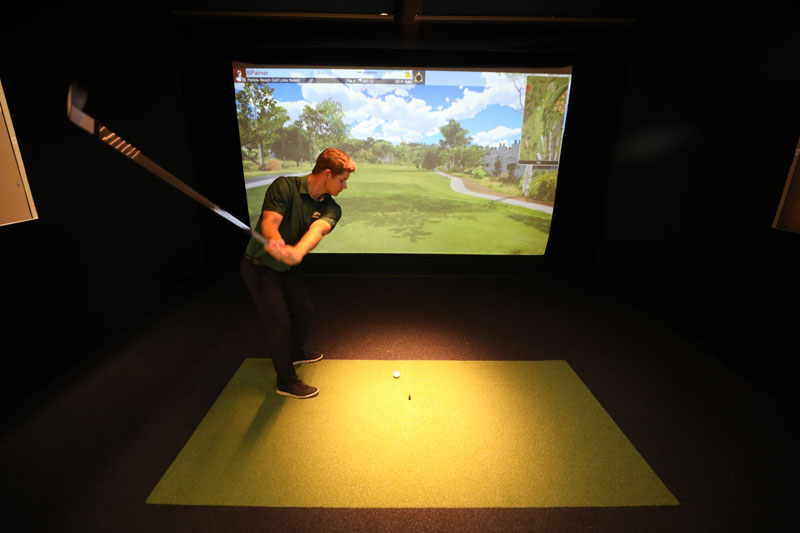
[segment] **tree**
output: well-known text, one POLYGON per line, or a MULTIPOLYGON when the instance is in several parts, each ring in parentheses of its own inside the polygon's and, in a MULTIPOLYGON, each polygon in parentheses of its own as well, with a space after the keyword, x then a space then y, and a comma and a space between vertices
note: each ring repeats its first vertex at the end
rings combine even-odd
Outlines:
POLYGON ((494 163, 493 170, 493 174, 495 177, 499 176, 502 170, 502 164, 501 160, 499 156, 496 156, 494 163))
POLYGON ((309 159, 314 161, 315 154, 319 153, 319 139, 323 134, 323 120, 321 114, 313 107, 306 105, 303 110, 299 118, 295 121, 295 125, 306 133, 307 137, 309 153, 309 159))
POLYGON ((424 152, 421 166, 426 169, 434 169, 438 164, 438 157, 437 150, 429 146, 424 152))
POLYGON ((411 149, 409 145, 404 142, 399 145, 393 146, 392 145, 393 157, 402 164, 409 164, 412 162, 411 153, 411 149))
POLYGON ((344 151, 350 155, 355 158, 355 155, 362 146, 362 141, 356 139, 352 139, 348 138, 347 140, 344 140, 337 143, 336 147, 344 151))
POLYGON ((522 114, 525 107, 526 87, 526 76, 523 74, 505 73, 501 73, 502 76, 510 80, 519 95, 519 109, 511 108, 515 111, 522 114))
POLYGON ((515 179, 515 175, 516 167, 519 165, 515 162, 507 163, 506 167, 509 174, 509 179, 515 179))
POLYGON ((346 123, 343 107, 340 103, 331 98, 327 98, 315 106, 321 116, 325 125, 324 133, 321 139, 322 143, 327 147, 335 146, 346 140, 349 134, 349 127, 346 123))
POLYGON ((453 165, 451 165, 452 155, 452 149, 448 150, 448 149, 441 150, 443 149, 436 150, 435 148, 433 149, 437 155, 437 166, 448 169, 453 165))
POLYGON ((423 145, 418 145, 413 148, 412 153, 412 159, 415 164, 416 168, 424 167, 424 162, 425 158, 426 150, 423 145))
POLYGON ((246 83, 243 90, 236 92, 236 105, 242 151, 243 158, 256 162, 260 167, 264 165, 264 152, 276 140, 279 131, 289 119, 288 112, 277 104, 276 100, 272 96, 274 90, 264 83, 246 83))
MULTIPOLYGON (((451 118, 447 124, 439 128, 444 139, 440 141, 440 147, 447 150, 453 149, 457 147, 465 147, 471 142, 471 138, 467 137, 468 130, 462 128, 459 122, 451 118)), ((456 162, 456 150, 451 150, 451 167, 454 167, 456 162)))
POLYGON ((471 168, 480 165, 480 162, 483 157, 485 153, 485 149, 483 147, 475 145, 471 145, 464 149, 463 157, 463 161, 462 161, 464 168, 471 168))
POLYGON ((370 163, 374 161, 374 157, 373 153, 369 150, 365 148, 361 148, 354 152, 353 151, 353 156, 356 161, 360 163, 370 163))
POLYGON ((289 125, 288 127, 281 129, 278 133, 276 141, 273 144, 273 150, 276 156, 284 160, 284 164, 287 159, 295 160, 299 162, 305 157, 308 152, 308 142, 300 128, 295 125, 289 125))
POLYGON ((345 140, 349 134, 349 128, 344 120, 344 112, 340 103, 330 98, 327 98, 313 107, 306 105, 298 119, 295 123, 305 131, 310 145, 310 158, 313 159, 323 145, 327 148, 345 140))
POLYGON ((385 163, 391 157, 392 153, 392 148, 390 143, 386 141, 381 140, 374 143, 372 150, 374 154, 377 161, 385 163))

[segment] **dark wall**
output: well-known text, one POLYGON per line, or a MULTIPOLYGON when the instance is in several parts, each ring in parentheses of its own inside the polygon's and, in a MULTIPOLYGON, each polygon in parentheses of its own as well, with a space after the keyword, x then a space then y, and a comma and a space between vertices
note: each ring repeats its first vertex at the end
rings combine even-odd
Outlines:
POLYGON ((712 16, 678 16, 642 17, 636 26, 613 167, 607 191, 603 234, 598 246, 598 271, 600 278, 631 295, 685 333, 700 341, 745 375, 797 406, 790 366, 800 351, 796 333, 799 297, 797 275, 800 270, 800 236, 770 229, 800 134, 800 61, 800 31, 796 17, 727 17, 716 14, 712 16))
POLYGON ((206 269, 201 215, 190 201, 68 121, 66 112, 68 86, 74 80, 82 82, 89 91, 87 111, 173 173, 192 183, 194 170, 188 148, 180 80, 176 67, 176 53, 167 17, 100 12, 90 19, 69 11, 13 12, 0 35, 0 73, 39 219, 0 228, 3 323, 0 338, 0 357, 3 400, 18 397, 84 358, 149 313, 155 305, 205 276, 206 269))
MULTIPOLYGON (((40 219, 0 229, 4 309, 14 317, 2 324, 3 399, 17 397, 93 353, 161 304, 226 267, 241 251, 247 236, 66 121, 66 96, 69 83, 79 79, 90 91, 87 111, 145 152, 149 157, 243 220, 246 216, 230 77, 230 61, 443 66, 574 66, 574 82, 551 235, 546 258, 588 274, 635 299, 720 354, 742 373, 788 399, 787 353, 797 345, 785 329, 797 315, 775 315, 776 306, 798 295, 791 279, 798 270, 797 236, 769 229, 797 140, 798 32, 791 19, 641 16, 636 24, 465 23, 412 25, 369 22, 264 20, 174 16, 169 11, 97 12, 91 20, 64 10, 21 14, 1 37, 0 70, 40 219)), ((437 260, 416 257, 390 261, 395 269, 444 273, 469 266, 482 273, 533 273, 537 262, 437 260)), ((386 267, 386 258, 348 258, 334 266, 344 272, 386 267)))

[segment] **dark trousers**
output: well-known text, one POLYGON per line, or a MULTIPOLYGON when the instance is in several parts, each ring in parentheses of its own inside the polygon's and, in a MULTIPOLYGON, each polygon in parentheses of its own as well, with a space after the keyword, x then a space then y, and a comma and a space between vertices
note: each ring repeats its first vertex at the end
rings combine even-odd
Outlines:
POLYGON ((254 264, 244 256, 241 266, 241 274, 254 303, 266 333, 267 345, 277 376, 278 384, 290 383, 298 379, 292 361, 303 352, 308 334, 314 309, 307 287, 300 273, 294 268, 284 272, 279 272, 265 266, 254 264))

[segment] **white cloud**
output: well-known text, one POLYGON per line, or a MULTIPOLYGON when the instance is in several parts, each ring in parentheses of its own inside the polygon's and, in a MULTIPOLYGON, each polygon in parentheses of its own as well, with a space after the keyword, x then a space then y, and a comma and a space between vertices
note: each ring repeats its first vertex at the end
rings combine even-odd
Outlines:
POLYGON ((508 106, 518 110, 522 109, 519 104, 520 96, 518 90, 510 79, 495 73, 483 73, 482 77, 486 80, 486 88, 479 92, 464 88, 462 98, 456 99, 445 112, 447 120, 451 118, 459 120, 473 117, 488 107, 494 105, 508 106))
POLYGON ((417 142, 424 137, 424 133, 419 131, 409 130, 405 121, 394 120, 383 125, 383 138, 393 144, 398 144, 402 142, 417 142))
POLYGON ((362 90, 366 92, 366 94, 372 97, 380 97, 395 92, 395 86, 390 84, 374 84, 370 85, 356 85, 348 86, 358 90, 362 90))
MULTIPOLYGON (((330 97, 342 104, 346 122, 351 125, 351 135, 356 138, 365 139, 369 137, 382 138, 393 143, 418 141, 424 137, 439 134, 439 128, 447 123, 450 119, 461 120, 472 118, 489 106, 500 105, 519 109, 519 94, 511 80, 495 73, 484 73, 483 77, 486 83, 485 89, 479 92, 463 87, 460 99, 446 98, 446 105, 440 105, 435 109, 424 100, 414 97, 414 89, 406 86, 382 85, 349 85, 334 83, 302 84, 302 100, 281 103, 289 112, 292 121, 296 120, 305 105, 312 105, 330 97)), ((500 126, 490 131, 471 134, 475 143, 485 145, 495 145, 500 142, 508 142, 519 138, 520 130, 500 126)), ((345 78, 349 71, 335 71, 334 75, 345 78)))
POLYGON ((503 126, 499 126, 487 132, 479 132, 473 135, 473 140, 475 144, 486 146, 496 146, 502 143, 509 145, 520 138, 521 128, 510 128, 503 126))
POLYGON ((320 102, 327 98, 332 98, 340 102, 345 109, 363 106, 368 97, 360 91, 340 83, 322 83, 320 84, 306 84, 302 85, 302 94, 304 99, 316 103, 320 102))
POLYGON ((520 91, 524 90, 525 85, 524 76, 520 75, 517 80, 517 87, 511 78, 495 73, 483 73, 482 77, 486 80, 488 97, 492 104, 509 106, 518 111, 521 111, 520 98, 524 99, 524 94, 520 95, 520 91))
POLYGON ((304 107, 308 105, 313 105, 309 102, 304 100, 289 102, 279 102, 280 106, 287 110, 290 118, 286 125, 293 123, 301 114, 304 107))
POLYGON ((352 127, 351 134, 354 138, 363 139, 370 137, 377 137, 376 132, 382 128, 384 121, 378 118, 373 117, 373 118, 359 122, 352 127))

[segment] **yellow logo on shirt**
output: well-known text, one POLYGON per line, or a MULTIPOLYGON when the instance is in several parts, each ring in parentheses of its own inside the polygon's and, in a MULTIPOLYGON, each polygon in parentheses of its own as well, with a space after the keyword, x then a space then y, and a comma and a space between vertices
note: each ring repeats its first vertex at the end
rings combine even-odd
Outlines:
POLYGON ((316 211, 312 214, 312 218, 315 219, 317 219, 321 217, 321 213, 317 211, 316 211))

